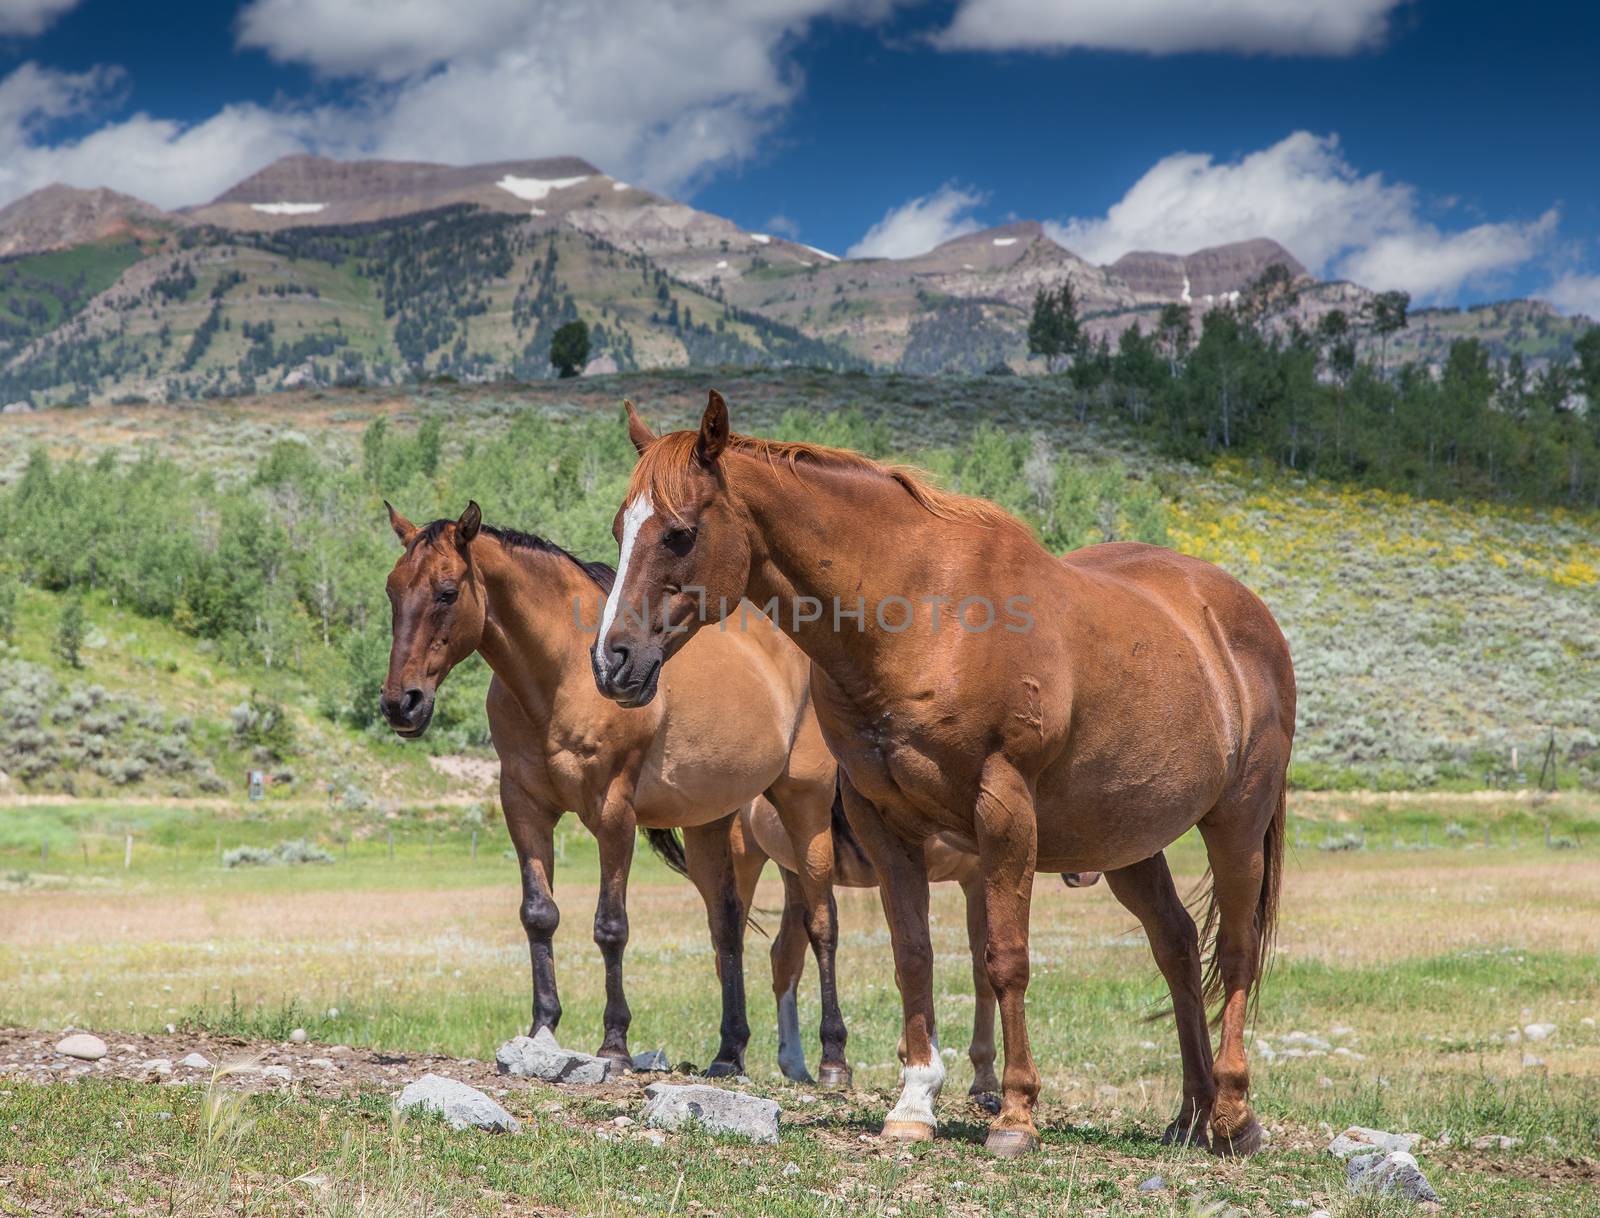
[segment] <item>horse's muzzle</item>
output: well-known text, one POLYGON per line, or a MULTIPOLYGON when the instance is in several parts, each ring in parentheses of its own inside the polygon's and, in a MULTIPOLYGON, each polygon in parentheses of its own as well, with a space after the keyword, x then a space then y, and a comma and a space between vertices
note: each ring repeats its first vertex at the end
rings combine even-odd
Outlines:
POLYGON ((430 724, 435 702, 434 695, 417 688, 411 688, 401 692, 392 693, 387 688, 381 691, 379 700, 380 710, 391 727, 402 738, 415 738, 421 736, 430 724))
POLYGON ((628 709, 648 705, 656 695, 664 657, 659 647, 650 646, 637 650, 621 644, 612 644, 592 653, 592 665, 597 687, 601 694, 628 709))

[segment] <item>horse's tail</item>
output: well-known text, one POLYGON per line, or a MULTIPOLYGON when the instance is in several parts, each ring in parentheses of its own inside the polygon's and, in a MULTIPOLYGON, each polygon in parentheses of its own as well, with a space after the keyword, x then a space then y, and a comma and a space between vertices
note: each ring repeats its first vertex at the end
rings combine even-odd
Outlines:
POLYGON ((653 852, 673 871, 683 876, 688 877, 687 863, 681 839, 675 829, 645 828, 643 832, 653 852))
MULTIPOLYGON (((1280 784, 1275 810, 1263 837, 1263 870, 1260 894, 1254 921, 1256 937, 1256 957, 1252 974, 1250 1005, 1253 1014, 1258 1004, 1261 984, 1270 966, 1275 942, 1282 879, 1286 829, 1287 775, 1280 784)), ((1205 906, 1199 941, 1207 955, 1202 992, 1207 1003, 1218 1003, 1213 1022, 1220 1021, 1224 986, 1217 949, 1218 911, 1214 888, 1214 878, 1208 870, 1203 894, 1205 906)))

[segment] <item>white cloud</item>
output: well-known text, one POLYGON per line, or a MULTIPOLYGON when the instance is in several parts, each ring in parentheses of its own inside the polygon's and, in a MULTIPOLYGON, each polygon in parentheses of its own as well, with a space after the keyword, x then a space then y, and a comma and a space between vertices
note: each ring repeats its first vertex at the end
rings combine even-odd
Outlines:
POLYGON ((761 227, 765 231, 797 241, 801 231, 798 224, 790 217, 780 212, 769 217, 761 227))
POLYGON ((610 0, 249 0, 238 17, 239 43, 353 82, 347 101, 311 107, 231 105, 198 124, 185 124, 141 113, 106 123, 84 139, 53 139, 52 124, 70 114, 110 111, 121 72, 107 67, 75 75, 25 64, 0 83, 0 204, 54 180, 117 188, 167 206, 204 202, 237 180, 286 152, 467 162, 576 154, 643 185, 671 194, 750 154, 802 87, 791 53, 798 35, 816 20, 878 21, 900 0, 610 0))
POLYGON ((1547 288, 1538 294, 1539 298, 1546 300, 1563 313, 1569 315, 1580 314, 1594 320, 1600 320, 1600 275, 1569 273, 1559 277, 1547 288))
POLYGON ((697 180, 710 170, 745 157, 797 94, 801 81, 789 55, 796 35, 817 19, 872 20, 884 16, 896 0, 678 0, 668 5, 655 0, 533 0, 253 0, 240 16, 240 42, 332 75, 353 76, 376 83, 359 117, 365 154, 468 162, 576 153, 644 185, 671 192, 697 180))
POLYGON ((847 250, 847 257, 905 258, 921 254, 957 236, 978 230, 982 225, 969 214, 985 200, 983 195, 947 184, 931 194, 914 198, 890 210, 856 243, 847 250))
POLYGON ((1104 216, 1075 218, 1047 227, 1054 239, 1094 262, 1110 262, 1130 250, 1148 249, 1185 253, 1207 246, 1265 236, 1281 242, 1313 272, 1351 279, 1373 288, 1404 288, 1421 300, 1445 297, 1470 282, 1490 280, 1524 264, 1548 245, 1559 219, 1553 210, 1531 222, 1483 223, 1460 232, 1447 232, 1422 217, 1414 187, 1357 171, 1343 156, 1336 137, 1297 132, 1270 147, 1222 164, 1207 154, 1177 153, 1162 159, 1142 176, 1104 216))
POLYGON ((32 36, 41 33, 58 18, 78 4, 80 0, 0 0, 0 36, 32 36))
POLYGON ((140 113, 101 126, 79 139, 50 142, 50 127, 56 120, 97 111, 112 101, 124 77, 119 70, 101 67, 81 73, 66 73, 27 62, 0 81, 0 204, 55 181, 86 188, 107 185, 167 207, 207 200, 236 180, 273 158, 302 148, 316 124, 315 116, 271 111, 252 105, 228 106, 200 124, 186 125, 140 113))
POLYGON ((1346 55, 1380 44, 1386 36, 1390 14, 1407 0, 1071 0, 964 0, 949 27, 935 39, 939 45, 952 49, 1008 49, 1039 50, 1079 48, 1165 54, 1192 52, 1224 52, 1299 55, 1346 55))

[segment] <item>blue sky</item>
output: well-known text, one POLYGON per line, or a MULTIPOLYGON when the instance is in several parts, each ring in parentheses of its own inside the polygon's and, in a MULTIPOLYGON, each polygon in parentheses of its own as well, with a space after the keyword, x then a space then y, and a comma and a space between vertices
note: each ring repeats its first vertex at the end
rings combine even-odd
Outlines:
POLYGON ((463 162, 568 153, 759 230, 772 229, 836 252, 911 254, 962 230, 1022 217, 1045 221, 1059 241, 1098 262, 1136 247, 1180 250, 1256 234, 1278 238, 1314 270, 1447 303, 1529 294, 1600 316, 1600 160, 1592 152, 1600 122, 1600 14, 1590 5, 1478 0, 609 0, 144 0, 0 0, 0 203, 53 180, 117 187, 169 207, 203 201, 277 156, 298 150, 463 162))

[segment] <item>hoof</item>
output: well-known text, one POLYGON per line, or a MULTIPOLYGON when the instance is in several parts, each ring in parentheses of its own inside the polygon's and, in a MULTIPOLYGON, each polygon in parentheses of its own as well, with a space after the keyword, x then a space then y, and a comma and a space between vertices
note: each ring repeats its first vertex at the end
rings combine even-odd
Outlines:
POLYGON ((986 1140, 985 1147, 986 1151, 995 1157, 1005 1159, 1015 1159, 1036 1151, 1040 1144, 1037 1136, 1032 1130, 1016 1128, 991 1129, 986 1140))
POLYGON ((904 1142, 920 1142, 934 1140, 935 1129, 933 1125, 915 1121, 892 1120, 886 1121, 881 1132, 882 1137, 889 1140, 904 1142))
POLYGON ((998 1115, 1001 1108, 1001 1101, 999 1095, 994 1092, 986 1090, 975 1090, 969 1092, 969 1097, 976 1106, 991 1115, 998 1115))
POLYGON ((712 1078, 732 1077, 743 1073, 742 1067, 737 1063, 722 1061, 714 1061, 705 1069, 705 1077, 712 1078))
POLYGON ((1230 1135, 1221 1134, 1213 1128, 1209 1149, 1218 1157, 1243 1157, 1256 1153, 1266 1144, 1267 1138, 1265 1131, 1253 1114, 1247 1121, 1230 1135))
POLYGON ((1192 1122, 1176 1120, 1169 1124, 1162 1136, 1161 1141, 1163 1145, 1178 1146, 1190 1146, 1210 1150, 1210 1145, 1206 1132, 1206 1122, 1198 1119, 1192 1122))
POLYGON ((840 1090, 847 1090, 852 1086, 853 1076, 850 1067, 824 1065, 819 1068, 819 1075, 818 1084, 825 1089, 840 1090))

